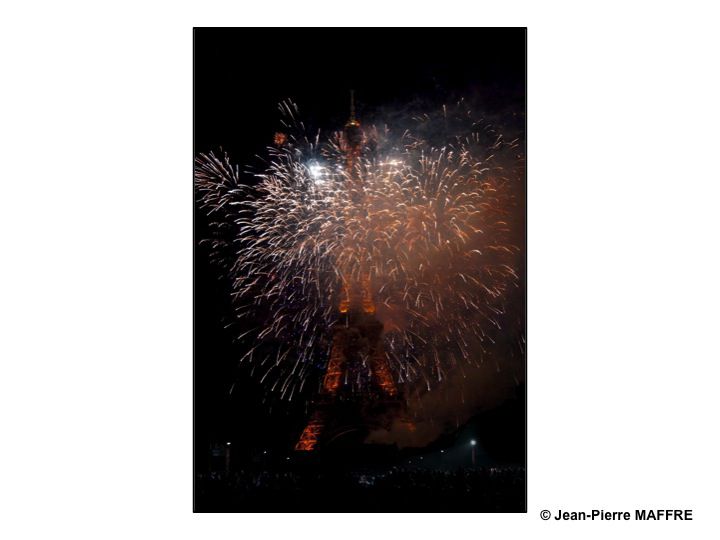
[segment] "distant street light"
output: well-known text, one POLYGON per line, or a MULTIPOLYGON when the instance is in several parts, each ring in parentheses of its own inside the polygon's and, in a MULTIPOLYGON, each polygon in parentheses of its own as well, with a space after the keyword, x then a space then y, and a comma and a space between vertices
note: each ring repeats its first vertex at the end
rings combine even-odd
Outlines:
POLYGON ((471 447, 472 459, 472 466, 475 467, 476 463, 476 449, 477 441, 473 438, 470 442, 471 447))

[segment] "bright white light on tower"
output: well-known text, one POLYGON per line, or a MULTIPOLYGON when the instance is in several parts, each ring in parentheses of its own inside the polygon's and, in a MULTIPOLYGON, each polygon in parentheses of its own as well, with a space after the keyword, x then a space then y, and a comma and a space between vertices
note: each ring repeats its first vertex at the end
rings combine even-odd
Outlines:
POLYGON ((474 446, 477 444, 476 439, 475 441, 474 439, 470 441, 470 443, 473 447, 474 446))
POLYGON ((326 168, 316 163, 311 163, 308 167, 308 169, 310 176, 315 183, 322 183, 326 181, 326 177, 327 173, 326 168))

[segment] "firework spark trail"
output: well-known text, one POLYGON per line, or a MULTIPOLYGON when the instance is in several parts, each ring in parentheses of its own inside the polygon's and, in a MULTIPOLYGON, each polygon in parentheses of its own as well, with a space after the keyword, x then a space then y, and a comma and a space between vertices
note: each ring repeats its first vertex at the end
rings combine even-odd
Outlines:
POLYGON ((285 144, 268 149, 269 163, 254 186, 246 185, 226 155, 202 154, 196 159, 196 185, 201 206, 214 220, 220 239, 212 243, 216 253, 230 253, 225 268, 232 280, 237 316, 262 321, 262 326, 249 332, 255 343, 243 359, 255 362, 261 378, 288 400, 300 390, 312 367, 327 361, 331 331, 338 318, 344 282, 369 279, 378 318, 384 325, 385 349, 394 378, 400 383, 418 381, 428 388, 461 361, 479 363, 485 346, 503 323, 504 303, 510 289, 518 285, 518 247, 512 243, 516 188, 522 174, 518 173, 517 145, 502 138, 484 124, 473 122, 471 114, 462 107, 416 118, 416 130, 406 130, 396 137, 388 128, 367 130, 360 158, 354 162, 355 172, 348 171, 341 133, 333 133, 326 139, 305 133, 294 104, 285 102, 280 107, 288 133, 285 144))

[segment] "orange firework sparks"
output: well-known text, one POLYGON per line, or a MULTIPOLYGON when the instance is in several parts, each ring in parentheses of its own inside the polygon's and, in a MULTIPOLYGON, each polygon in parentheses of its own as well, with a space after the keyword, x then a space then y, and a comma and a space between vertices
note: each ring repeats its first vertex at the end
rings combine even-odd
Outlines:
POLYGON ((273 141, 276 146, 280 146, 284 145, 287 141, 287 135, 284 133, 280 132, 276 132, 273 137, 273 141))
POLYGON ((339 320, 355 311, 374 316, 382 325, 382 360, 370 356, 360 364, 365 373, 355 379, 369 381, 392 394, 400 384, 418 383, 428 388, 462 362, 481 363, 484 349, 504 323, 505 299, 518 285, 519 247, 514 243, 516 206, 514 196, 523 174, 516 141, 507 141, 460 104, 433 114, 418 115, 412 128, 404 125, 395 130, 371 126, 363 132, 354 117, 341 133, 307 135, 297 117, 295 104, 282 103, 288 134, 276 133, 276 146, 269 149, 269 164, 256 185, 247 185, 227 159, 208 154, 197 157, 196 182, 201 205, 215 218, 220 231, 234 230, 227 269, 233 281, 238 317, 252 317, 259 325, 241 337, 254 340, 243 360, 255 363, 261 380, 284 399, 292 399, 321 362, 327 368, 320 385, 326 393, 335 393, 343 382, 343 367, 334 331, 339 320), (273 343, 273 354, 258 354, 264 343, 273 343))

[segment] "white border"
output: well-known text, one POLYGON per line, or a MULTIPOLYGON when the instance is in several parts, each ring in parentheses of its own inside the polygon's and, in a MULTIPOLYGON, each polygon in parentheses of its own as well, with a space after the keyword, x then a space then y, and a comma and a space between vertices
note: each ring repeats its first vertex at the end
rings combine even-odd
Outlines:
MULTIPOLYGON (((3 538, 218 538, 223 537, 362 538, 546 537, 551 538, 708 538, 717 535, 717 391, 720 365, 715 344, 718 299, 717 210, 719 178, 715 169, 718 119, 717 20, 710 3, 550 2, 478 3, 370 2, 342 5, 337 2, 269 2, 250 11, 239 2, 122 2, 113 7, 90 2, 28 2, 0 7, 2 210, 0 411, 2 415, 0 534, 3 538), (192 260, 191 185, 192 26, 215 25, 508 25, 529 27, 529 363, 529 511, 527 515, 291 515, 194 515, 191 511, 192 260), (651 506, 693 508, 696 520, 686 523, 545 523, 537 516, 542 508, 627 510, 651 506)), ((390 44, 412 55, 412 43, 390 44)))

